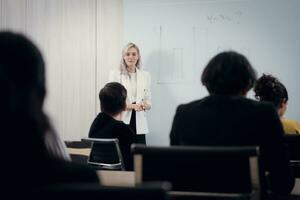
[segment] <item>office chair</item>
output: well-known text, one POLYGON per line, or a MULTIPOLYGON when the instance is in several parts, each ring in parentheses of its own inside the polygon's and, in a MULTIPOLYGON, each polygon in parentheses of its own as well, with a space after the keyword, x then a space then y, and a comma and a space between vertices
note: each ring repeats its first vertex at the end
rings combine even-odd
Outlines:
POLYGON ((91 142, 77 141, 64 141, 70 155, 71 159, 72 162, 86 165, 88 160, 89 154, 91 147, 91 142))
POLYGON ((123 159, 120 148, 118 139, 116 138, 109 139, 107 138, 83 138, 82 141, 88 141, 92 143, 91 151, 88 159, 87 164, 99 170, 101 169, 106 170, 125 170, 123 159))
POLYGON ((288 148, 288 149, 290 160, 290 164, 294 171, 296 178, 299 178, 300 176, 300 135, 292 134, 286 134, 284 135, 288 148))
POLYGON ((298 163, 300 166, 300 148, 299 150, 300 144, 300 135, 292 134, 286 134, 284 135, 287 145, 288 145, 288 149, 291 162, 298 163))
POLYGON ((260 187, 259 166, 258 162, 259 148, 254 146, 244 147, 215 147, 211 146, 205 147, 182 146, 160 147, 143 146, 139 144, 135 144, 131 147, 134 154, 134 166, 136 177, 136 183, 144 183, 148 181, 169 181, 172 185, 172 192, 169 194, 175 199, 261 199, 260 187))

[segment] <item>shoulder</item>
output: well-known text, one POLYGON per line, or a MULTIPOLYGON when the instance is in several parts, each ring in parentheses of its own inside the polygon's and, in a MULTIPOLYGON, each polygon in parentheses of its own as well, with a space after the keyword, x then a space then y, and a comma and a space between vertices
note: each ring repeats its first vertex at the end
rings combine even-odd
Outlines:
POLYGON ((107 121, 108 119, 108 118, 104 113, 100 112, 101 113, 98 113, 93 122, 93 124, 96 123, 103 121, 107 121))
POLYGON ((205 104, 207 97, 204 98, 192 101, 188 103, 182 104, 180 104, 177 108, 178 111, 188 110, 192 110, 196 107, 203 106, 201 105, 205 104))
POLYGON ((295 121, 297 120, 288 119, 284 118, 283 120, 282 118, 282 122, 288 124, 300 125, 299 122, 295 121))
POLYGON ((279 114, 277 114, 275 106, 272 103, 268 102, 262 102, 255 100, 243 97, 238 97, 233 100, 237 103, 235 104, 239 105, 242 108, 251 113, 250 111, 255 112, 257 112, 261 114, 266 113, 271 113, 277 116, 279 114))
POLYGON ((148 77, 150 77, 150 73, 147 71, 141 69, 137 69, 137 72, 142 75, 148 77))
POLYGON ((185 104, 181 104, 177 106, 176 112, 175 114, 178 118, 179 114, 181 116, 185 114, 189 115, 191 113, 197 110, 198 110, 199 106, 203 103, 203 99, 199 99, 201 100, 196 100, 185 104))
POLYGON ((294 120, 288 119, 281 119, 285 133, 290 134, 296 134, 294 133, 299 134, 300 132, 300 123, 294 120))

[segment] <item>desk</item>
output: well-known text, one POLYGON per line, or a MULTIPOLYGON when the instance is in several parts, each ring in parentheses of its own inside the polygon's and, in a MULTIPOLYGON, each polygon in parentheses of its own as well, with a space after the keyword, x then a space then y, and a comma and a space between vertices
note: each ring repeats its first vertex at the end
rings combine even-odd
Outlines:
POLYGON ((89 156, 91 149, 92 148, 67 148, 67 152, 70 154, 74 154, 79 155, 89 156))
MULTIPOLYGON (((97 173, 99 178, 100 178, 102 185, 107 186, 135 186, 135 173, 132 171, 116 171, 102 170, 98 170, 97 173)), ((292 194, 297 196, 300 195, 300 178, 296 178, 294 189, 293 188, 292 194)))
POLYGON ((127 186, 131 187, 135 186, 135 175, 133 171, 116 171, 102 170, 98 170, 97 173, 102 185, 107 186, 127 186))

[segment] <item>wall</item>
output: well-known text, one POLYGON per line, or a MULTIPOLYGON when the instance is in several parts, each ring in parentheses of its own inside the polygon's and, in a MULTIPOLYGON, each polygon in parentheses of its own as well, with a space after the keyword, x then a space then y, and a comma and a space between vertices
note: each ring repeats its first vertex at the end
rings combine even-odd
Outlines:
MULTIPOLYGON (((285 116, 300 121, 300 96, 297 88, 298 76, 300 72, 300 61, 299 57, 300 47, 299 35, 300 31, 299 21, 300 17, 300 1, 295 0, 185 0, 124 0, 124 43, 132 41, 138 44, 142 51, 143 67, 152 74, 152 93, 153 109, 148 113, 150 133, 147 137, 149 144, 156 144, 165 145, 169 144, 169 134, 174 114, 178 104, 189 102, 207 95, 207 91, 200 83, 200 75, 205 65, 212 56, 224 50, 234 50, 245 54, 256 69, 259 76, 263 73, 270 73, 277 77, 285 84, 288 89, 290 97, 288 110, 285 116)), ((248 97, 253 98, 253 92, 249 92, 248 97)))
POLYGON ((98 93, 99 89, 107 82, 107 75, 109 70, 118 66, 121 52, 122 28, 122 0, 4 0, 0 0, 0 30, 6 29, 21 32, 34 40, 43 53, 46 63, 48 92, 45 105, 45 109, 50 116, 55 127, 64 140, 79 140, 83 137, 87 136, 89 128, 94 118, 99 110, 98 93))

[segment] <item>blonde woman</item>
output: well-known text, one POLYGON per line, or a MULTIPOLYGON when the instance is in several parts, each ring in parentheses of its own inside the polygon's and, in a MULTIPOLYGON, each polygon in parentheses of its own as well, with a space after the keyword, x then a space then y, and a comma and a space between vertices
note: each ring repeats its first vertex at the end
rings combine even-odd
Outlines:
POLYGON ((126 101, 126 110, 123 112, 122 119, 126 124, 129 124, 132 129, 137 135, 137 142, 139 143, 146 144, 146 134, 149 133, 147 120, 146 115, 147 111, 151 109, 151 93, 150 89, 151 79, 149 73, 141 69, 141 62, 140 51, 137 45, 133 43, 128 43, 124 48, 122 52, 122 57, 120 67, 118 70, 115 70, 110 73, 109 81, 114 82, 119 82, 126 88, 128 93, 126 101))

